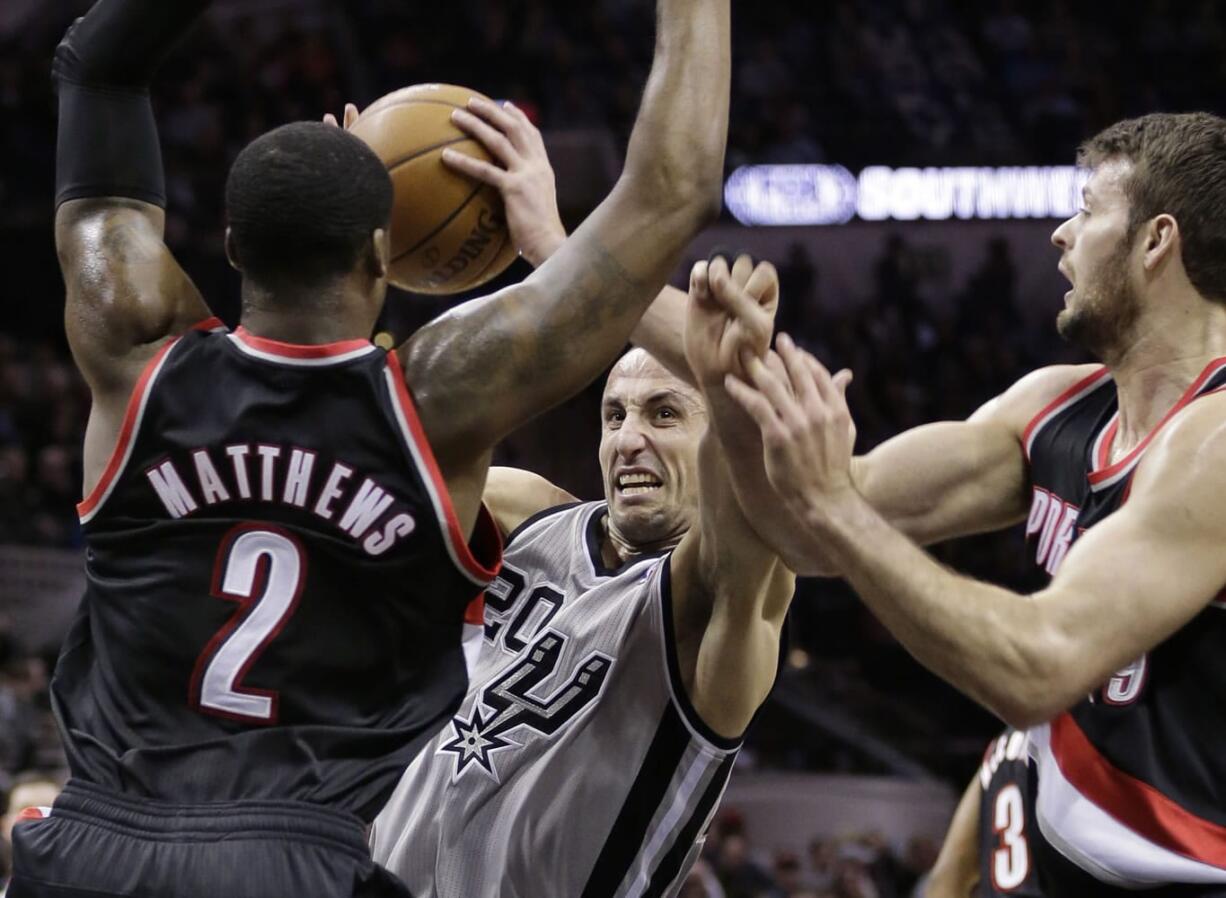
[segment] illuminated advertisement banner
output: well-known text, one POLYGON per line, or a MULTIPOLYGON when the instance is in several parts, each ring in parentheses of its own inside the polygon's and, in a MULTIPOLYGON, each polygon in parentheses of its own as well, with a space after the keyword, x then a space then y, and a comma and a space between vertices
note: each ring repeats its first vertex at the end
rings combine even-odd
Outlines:
POLYGON ((740 167, 731 174, 725 186, 725 205, 740 224, 752 226, 819 225, 843 224, 856 217, 868 221, 1027 219, 1065 219, 1077 213, 1088 171, 1073 166, 892 168, 881 166, 867 167, 857 176, 842 166, 814 165, 762 165, 740 167))

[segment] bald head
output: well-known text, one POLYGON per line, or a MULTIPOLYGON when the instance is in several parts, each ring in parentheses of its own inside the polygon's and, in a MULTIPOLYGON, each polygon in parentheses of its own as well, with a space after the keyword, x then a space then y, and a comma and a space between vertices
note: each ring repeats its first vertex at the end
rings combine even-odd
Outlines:
POLYGON ((673 391, 698 408, 705 408, 705 403, 700 392, 694 387, 672 373, 657 359, 645 349, 636 347, 625 353, 614 365, 606 381, 605 394, 609 393, 611 388, 617 389, 621 380, 657 380, 660 386, 673 391))

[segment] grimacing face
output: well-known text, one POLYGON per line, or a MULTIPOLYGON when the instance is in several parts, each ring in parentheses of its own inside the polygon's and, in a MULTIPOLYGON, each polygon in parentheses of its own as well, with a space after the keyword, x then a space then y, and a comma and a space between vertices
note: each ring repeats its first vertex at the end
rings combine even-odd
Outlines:
POLYGON ((602 397, 602 431, 599 456, 609 515, 609 527, 631 546, 647 547, 682 536, 697 519, 698 448, 707 424, 707 412, 699 391, 672 375, 646 351, 635 349, 621 359, 610 374, 602 397))
POLYGON ((1052 243, 1063 251, 1058 270, 1073 284, 1065 296, 1065 307, 1057 316, 1057 329, 1064 339, 1090 351, 1101 359, 1108 358, 1127 341, 1141 311, 1141 298, 1134 278, 1132 253, 1133 241, 1128 233, 1130 206, 1125 190, 1126 179, 1132 174, 1132 163, 1121 159, 1110 159, 1096 167, 1083 191, 1083 207, 1077 214, 1060 225, 1052 235, 1052 243))

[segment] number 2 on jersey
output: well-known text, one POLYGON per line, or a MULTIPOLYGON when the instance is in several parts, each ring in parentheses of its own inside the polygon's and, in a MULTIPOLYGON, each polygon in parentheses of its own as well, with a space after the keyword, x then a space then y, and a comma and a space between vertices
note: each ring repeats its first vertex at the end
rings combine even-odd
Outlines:
POLYGON ((212 594, 224 600, 238 602, 240 607, 222 629, 208 642, 195 664, 190 690, 191 705, 198 711, 248 723, 276 723, 279 697, 276 691, 241 687, 241 682, 265 648, 277 636, 298 605, 305 579, 306 557, 300 544, 284 531, 240 525, 223 537, 214 570, 212 594))
POLYGON ((998 891, 1007 892, 1018 888, 1026 879, 1030 870, 1029 847, 1024 833, 1025 819, 1023 796, 1017 784, 1010 783, 1001 789, 997 795, 993 812, 993 826, 1000 840, 1000 846, 993 854, 992 872, 993 884, 998 891))

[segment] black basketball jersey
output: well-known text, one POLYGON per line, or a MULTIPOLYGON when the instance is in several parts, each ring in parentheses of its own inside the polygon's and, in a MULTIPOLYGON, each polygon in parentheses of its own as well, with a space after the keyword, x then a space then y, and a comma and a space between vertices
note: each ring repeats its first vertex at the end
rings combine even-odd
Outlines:
POLYGON ((468 683, 460 637, 466 606, 494 575, 501 554, 497 532, 484 510, 470 549, 464 540, 396 359, 364 340, 303 347, 227 331, 214 319, 167 343, 148 364, 132 395, 113 455, 97 486, 79 507, 86 540, 87 590, 58 664, 51 691, 74 777, 127 793, 179 803, 250 799, 301 800, 373 817, 416 752, 456 711, 468 683))
POLYGON ((1036 877, 1034 845, 1031 835, 1034 816, 1026 732, 1009 729, 989 745, 978 774, 982 792, 979 819, 979 858, 980 882, 976 898, 1043 898, 1036 877))
MULTIPOLYGON (((1157 883, 1226 883, 1226 604, 1220 597, 1175 634, 1121 670, 1069 711, 1030 732, 1031 752, 1038 765, 1037 818, 1044 837, 1065 856, 1104 883, 1134 888, 1157 883)), ((1035 564, 1050 578, 1080 535, 1118 509, 1127 499, 1133 473, 1155 435, 1192 400, 1226 386, 1226 358, 1209 364, 1157 427, 1128 455, 1111 463, 1111 447, 1118 425, 1117 388, 1107 369, 1099 369, 1056 399, 1029 424, 1023 437, 1034 492, 1026 533, 1035 564)))

